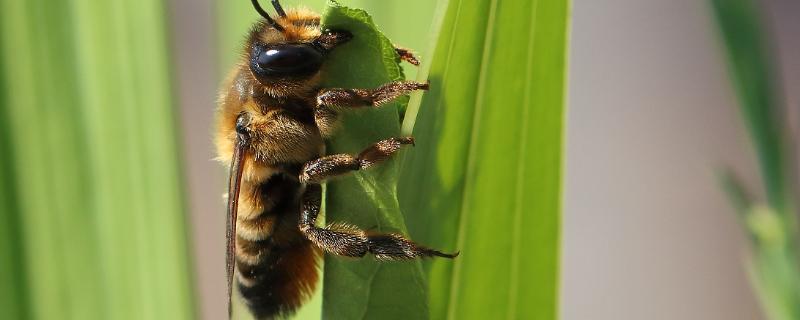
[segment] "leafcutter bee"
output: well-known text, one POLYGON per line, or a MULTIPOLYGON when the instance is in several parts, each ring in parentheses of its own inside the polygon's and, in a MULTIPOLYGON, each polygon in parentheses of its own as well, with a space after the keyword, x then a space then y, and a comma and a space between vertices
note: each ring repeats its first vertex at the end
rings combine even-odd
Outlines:
MULTIPOLYGON (((222 88, 217 119, 216 143, 220 160, 230 164, 227 215, 227 266, 229 315, 234 276, 237 287, 250 311, 260 320, 293 313, 314 290, 318 277, 318 261, 323 250, 336 255, 360 258, 370 253, 380 260, 400 260, 434 256, 452 258, 456 256, 418 245, 401 235, 367 232, 355 226, 340 222, 323 227, 315 225, 321 206, 321 183, 330 177, 368 168, 385 160, 402 147, 415 141, 410 137, 398 137, 376 142, 357 154, 324 155, 324 141, 333 135, 339 115, 353 108, 369 106, 378 107, 415 90, 428 90, 428 84, 408 81, 391 82, 377 88, 320 88, 325 75, 321 71, 329 53, 353 38, 348 30, 322 30, 319 14, 304 9, 284 10, 278 0, 271 1, 277 15, 273 19, 255 0, 251 0, 255 9, 263 18, 253 26, 247 38, 241 60, 231 73, 222 88)), ((417 65, 417 59, 406 50, 396 49, 401 59, 417 65)))

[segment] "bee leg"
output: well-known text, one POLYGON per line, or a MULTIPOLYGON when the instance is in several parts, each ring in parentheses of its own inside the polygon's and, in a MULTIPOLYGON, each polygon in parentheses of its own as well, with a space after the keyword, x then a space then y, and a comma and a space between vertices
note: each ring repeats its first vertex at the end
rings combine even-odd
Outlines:
POLYGON ((430 84, 410 81, 398 81, 385 84, 375 89, 343 89, 339 88, 323 89, 317 95, 317 106, 361 107, 368 106, 377 107, 387 103, 401 96, 406 95, 415 90, 428 90, 430 84))
POLYGON ((399 56, 401 61, 405 61, 415 66, 419 66, 420 62, 409 49, 395 46, 395 50, 399 56))
POLYGON ((309 183, 316 184, 322 182, 327 178, 344 174, 357 170, 365 169, 377 163, 387 159, 404 145, 414 144, 414 139, 411 137, 402 137, 398 138, 392 138, 380 141, 372 145, 364 150, 356 156, 345 154, 338 154, 326 156, 306 163, 300 173, 299 180, 303 183, 309 183))
POLYGON ((320 228, 315 225, 319 213, 321 201, 321 186, 317 184, 308 185, 302 199, 302 207, 299 227, 306 237, 322 249, 338 255, 352 257, 362 257, 368 253, 373 253, 378 260, 404 260, 435 256, 449 258, 457 257, 458 253, 451 254, 445 253, 418 245, 399 234, 389 233, 378 233, 366 232, 354 226, 341 223, 332 224, 325 228, 320 228))

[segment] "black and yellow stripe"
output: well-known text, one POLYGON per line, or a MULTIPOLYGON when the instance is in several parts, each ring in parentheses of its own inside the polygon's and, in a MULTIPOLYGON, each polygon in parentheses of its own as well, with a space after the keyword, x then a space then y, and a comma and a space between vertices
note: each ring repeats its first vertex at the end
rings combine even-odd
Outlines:
MULTIPOLYGON (((298 228, 299 206, 299 195, 304 187, 295 179, 280 173, 272 176, 266 182, 250 187, 258 189, 263 212, 247 219, 241 218, 237 221, 236 258, 236 276, 237 286, 245 303, 257 319, 268 319, 292 313, 313 293, 318 279, 318 261, 320 254, 319 249, 303 236, 298 228)), ((254 197, 243 197, 239 201, 256 201, 254 197)), ((255 190, 242 190, 242 192, 250 192, 255 190)))

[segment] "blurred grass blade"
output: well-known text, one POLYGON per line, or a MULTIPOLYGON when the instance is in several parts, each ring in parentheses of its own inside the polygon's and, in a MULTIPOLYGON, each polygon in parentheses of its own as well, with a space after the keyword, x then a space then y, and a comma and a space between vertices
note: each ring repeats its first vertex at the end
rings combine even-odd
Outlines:
MULTIPOLYGON (((369 257, 362 259, 346 259, 326 255, 324 281, 323 317, 334 319, 424 319, 428 315, 424 282, 419 261, 380 263, 369 257)), ((404 78, 391 42, 376 29, 370 16, 366 12, 331 4, 323 16, 323 23, 326 28, 346 29, 354 34, 353 40, 335 50, 331 56, 325 71, 328 76, 324 87, 371 88, 404 78)), ((328 184, 326 218, 328 222, 345 222, 378 232, 406 232, 396 193, 398 162, 394 159, 364 171, 360 171, 328 184)), ((395 102, 377 109, 345 113, 342 128, 329 144, 328 154, 343 153, 357 153, 378 140, 399 136, 400 130, 398 108, 402 102, 395 102)))
MULTIPOLYGON (((405 119, 404 128, 412 128, 418 146, 408 153, 400 181, 400 200, 412 237, 434 247, 461 250, 462 254, 451 268, 450 261, 430 260, 424 264, 429 279, 431 314, 432 319, 555 319, 557 315, 557 299, 562 143, 569 7, 569 1, 540 1, 518 0, 500 1, 450 0, 429 74, 432 90, 424 96, 416 119, 405 119)), ((408 114, 413 115, 413 103, 408 114)))
POLYGON ((77 0, 73 2, 34 0, 30 1, 3 1, 1 5, 3 77, 8 95, 3 102, 10 152, 5 154, 15 171, 14 177, 4 176, 1 184, 15 189, 17 201, 11 214, 18 216, 18 228, 25 253, 14 258, 23 260, 29 272, 19 275, 27 288, 19 292, 21 301, 30 301, 28 314, 34 319, 194 319, 180 174, 174 114, 163 2, 159 0, 116 1, 77 0))
MULTIPOLYGON (((0 309, 5 317, 9 319, 29 319, 29 309, 26 285, 26 269, 24 263, 24 249, 22 241, 19 207, 17 202, 16 181, 16 171, 14 167, 13 156, 9 132, 10 123, 8 123, 9 115, 7 89, 4 76, 5 74, 4 61, 0 58, 0 309)), ((2 32, 0 33, 0 53, 4 44, 2 32)))
POLYGON ((767 36, 763 29, 756 2, 751 0, 711 0, 713 11, 716 16, 726 48, 731 77, 740 101, 739 107, 748 128, 757 153, 769 203, 781 215, 787 204, 787 179, 792 176, 786 174, 787 170, 784 130, 781 114, 782 110, 776 91, 777 85, 770 53, 767 46, 767 36))
POLYGON ((768 316, 776 320, 800 319, 800 266, 798 262, 798 226, 792 194, 790 178, 794 176, 789 164, 792 153, 790 140, 786 134, 787 130, 782 118, 783 112, 777 93, 777 82, 773 73, 772 54, 768 49, 767 40, 759 14, 757 1, 749 0, 711 0, 712 8, 717 20, 726 49, 731 78, 739 98, 740 111, 750 133, 759 161, 761 173, 767 196, 767 205, 760 205, 745 197, 742 188, 729 179, 726 187, 738 212, 745 208, 743 224, 751 236, 754 252, 750 267, 750 277, 768 316))
POLYGON ((27 253, 14 258, 26 260, 28 278, 22 280, 28 287, 29 301, 33 302, 30 314, 34 319, 63 318, 68 319, 97 318, 105 313, 98 266, 97 243, 89 210, 90 195, 86 179, 89 174, 81 150, 75 150, 75 146, 83 147, 78 97, 76 91, 74 45, 71 40, 70 17, 62 13, 69 10, 66 3, 55 3, 47 7, 44 1, 6 2, 2 7, 3 57, 8 96, 6 101, 11 167, 17 172, 12 181, 18 202, 11 215, 18 215, 18 228, 23 237, 17 240, 23 243, 27 253))

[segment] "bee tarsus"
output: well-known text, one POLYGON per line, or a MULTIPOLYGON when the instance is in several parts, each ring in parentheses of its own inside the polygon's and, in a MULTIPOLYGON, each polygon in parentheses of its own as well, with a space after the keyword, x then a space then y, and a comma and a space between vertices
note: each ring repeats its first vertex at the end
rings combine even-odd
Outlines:
POLYGON ((368 253, 372 254, 379 260, 405 260, 435 256, 449 258, 455 258, 459 253, 449 254, 421 246, 396 233, 379 233, 367 232, 356 227, 345 223, 336 223, 323 228, 314 225, 319 214, 321 199, 321 186, 315 185, 308 185, 303 196, 302 213, 300 221, 300 230, 304 232, 311 241, 324 250, 338 255, 350 257, 362 257, 368 253))

